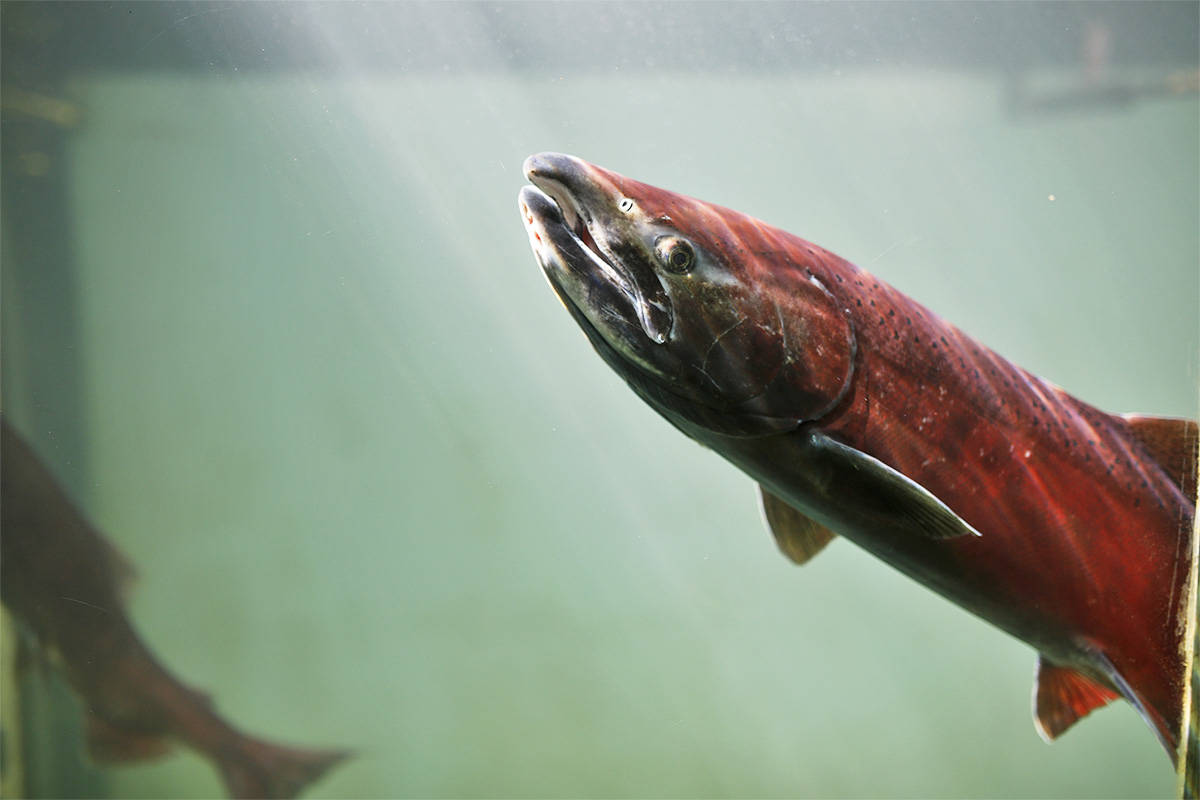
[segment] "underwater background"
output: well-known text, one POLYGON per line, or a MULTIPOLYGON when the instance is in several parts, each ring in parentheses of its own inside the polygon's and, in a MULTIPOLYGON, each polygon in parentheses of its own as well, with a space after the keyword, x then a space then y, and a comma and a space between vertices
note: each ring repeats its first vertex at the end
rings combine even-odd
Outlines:
MULTIPOLYGON (((417 4, 3 4, 3 413, 25 434, 87 513, 139 567, 129 612, 149 645, 182 681, 211 693, 219 710, 239 727, 273 739, 358 750, 307 796, 1147 797, 1173 793, 1174 771, 1150 731, 1126 703, 1096 712, 1051 746, 1036 735, 1029 710, 1035 653, 843 541, 801 569, 777 553, 750 480, 658 419, 595 354, 541 277, 516 208, 523 158, 542 149, 568 152, 645 182, 733 207, 821 244, 889 282, 1009 358, 1106 411, 1197 416, 1200 363, 1200 4, 1030 4, 417 4)), ((6 704, 19 706, 19 791, 30 796, 211 797, 222 791, 211 766, 186 750, 149 764, 100 769, 83 761, 78 709, 61 682, 38 669, 15 676, 12 632, 5 640, 6 704)))

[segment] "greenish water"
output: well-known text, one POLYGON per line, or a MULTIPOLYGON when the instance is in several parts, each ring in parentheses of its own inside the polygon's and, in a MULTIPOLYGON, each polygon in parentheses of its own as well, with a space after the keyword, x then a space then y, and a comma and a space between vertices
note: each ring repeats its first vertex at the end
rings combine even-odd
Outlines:
MULTIPOLYGON (((599 360, 548 289, 531 256, 515 204, 524 156, 545 149, 567 151, 631 176, 746 211, 822 244, 888 280, 1012 359, 1106 410, 1196 415, 1200 116, 1196 96, 1016 121, 1004 111, 1003 87, 993 76, 892 67, 832 75, 643 73, 291 74, 218 78, 113 73, 78 77, 71 90, 87 114, 65 151, 76 258, 78 398, 87 469, 55 465, 88 512, 141 569, 130 611, 150 644, 183 680, 212 693, 220 710, 242 728, 273 738, 361 751, 310 792, 311 797, 444 796, 1168 796, 1175 778, 1154 737, 1124 703, 1094 714, 1051 747, 1037 737, 1029 715, 1034 653, 841 541, 802 569, 780 557, 760 519, 752 482, 663 423, 599 360)), ((205 762, 187 753, 105 774, 112 797, 213 796, 221 787, 205 762)), ((38 358, 38 343, 5 336, 4 410, 39 446, 52 448, 54 431, 27 429, 34 408, 57 400, 27 392, 21 367, 38 358)), ((23 297, 5 286, 4 315, 19 319, 23 297)))

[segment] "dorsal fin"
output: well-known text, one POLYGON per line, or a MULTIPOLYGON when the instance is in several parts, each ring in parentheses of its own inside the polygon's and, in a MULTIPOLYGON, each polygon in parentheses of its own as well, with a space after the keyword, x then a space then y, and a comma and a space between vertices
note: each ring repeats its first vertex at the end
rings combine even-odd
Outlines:
POLYGON ((1039 734, 1048 741, 1055 739, 1081 718, 1097 708, 1105 705, 1118 697, 1118 693, 1071 668, 1058 666, 1039 656, 1034 696, 1034 715, 1039 734))
POLYGON ((836 535, 832 532, 803 514, 787 503, 760 486, 762 506, 766 520, 775 537, 779 549, 796 564, 804 564, 823 549, 836 535))
POLYGON ((1180 488, 1185 496, 1194 500, 1196 496, 1198 435, 1196 422, 1188 419, 1127 414, 1123 415, 1137 441, 1145 447, 1153 458, 1180 488))

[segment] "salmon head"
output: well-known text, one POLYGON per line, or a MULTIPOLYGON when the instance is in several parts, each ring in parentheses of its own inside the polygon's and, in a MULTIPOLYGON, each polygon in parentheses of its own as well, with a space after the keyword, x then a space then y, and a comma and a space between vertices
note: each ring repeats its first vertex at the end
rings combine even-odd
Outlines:
POLYGON ((518 202, 535 255, 550 284, 600 354, 642 398, 675 424, 735 436, 760 436, 783 432, 828 413, 848 391, 853 371, 855 339, 847 311, 806 265, 807 244, 745 215, 641 183, 565 154, 543 153, 528 158, 523 169, 533 185, 522 188, 518 202))

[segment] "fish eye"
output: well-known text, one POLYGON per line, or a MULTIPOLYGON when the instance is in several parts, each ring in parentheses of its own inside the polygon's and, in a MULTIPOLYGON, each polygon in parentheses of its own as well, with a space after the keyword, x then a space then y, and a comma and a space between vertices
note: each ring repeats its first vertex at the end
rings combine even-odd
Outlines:
POLYGON ((634 207, 634 202, 629 198, 623 198, 619 201, 618 208, 624 213, 628 213, 632 211, 634 207))
POLYGON ((683 239, 672 236, 663 236, 656 243, 656 254, 665 269, 676 274, 684 274, 691 270, 695 261, 695 253, 690 243, 683 239))

